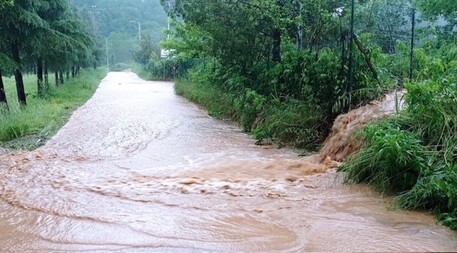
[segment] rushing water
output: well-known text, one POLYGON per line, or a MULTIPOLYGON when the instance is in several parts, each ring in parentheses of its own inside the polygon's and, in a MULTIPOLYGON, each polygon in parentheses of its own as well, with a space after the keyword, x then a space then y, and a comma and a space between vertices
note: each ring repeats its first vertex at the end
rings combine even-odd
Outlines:
POLYGON ((335 160, 336 150, 328 146, 323 158, 319 156, 300 158, 291 150, 255 145, 253 140, 234 126, 208 117, 204 111, 174 94, 172 83, 143 81, 131 73, 110 73, 103 81, 93 98, 75 112, 66 126, 44 146, 33 152, 14 152, 0 156, 0 251, 24 251, 45 252, 57 250, 67 251, 130 252, 161 251, 288 252, 317 251, 457 251, 457 234, 437 225, 432 216, 421 213, 396 210, 390 210, 389 199, 383 198, 366 187, 342 185, 334 170, 335 162, 324 158, 328 156, 335 160))

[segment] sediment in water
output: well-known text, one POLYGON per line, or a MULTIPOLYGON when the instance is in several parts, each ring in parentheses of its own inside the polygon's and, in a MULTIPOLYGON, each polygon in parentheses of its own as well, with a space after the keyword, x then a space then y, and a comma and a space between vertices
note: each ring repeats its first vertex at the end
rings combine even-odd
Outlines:
POLYGON ((320 160, 323 161, 330 159, 334 161, 341 162, 345 160, 350 155, 359 150, 363 143, 363 140, 357 137, 355 134, 369 124, 380 120, 397 112, 403 105, 402 99, 405 91, 396 91, 385 95, 383 99, 379 101, 373 101, 366 105, 353 110, 345 114, 338 116, 334 122, 331 133, 325 141, 321 150, 320 151, 320 160))

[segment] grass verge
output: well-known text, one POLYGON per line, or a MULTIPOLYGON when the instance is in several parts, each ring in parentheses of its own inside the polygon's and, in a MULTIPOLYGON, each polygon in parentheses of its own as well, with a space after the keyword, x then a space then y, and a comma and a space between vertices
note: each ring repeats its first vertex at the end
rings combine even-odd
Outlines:
POLYGON ((193 82, 189 80, 181 80, 175 83, 175 88, 176 94, 185 97, 190 100, 206 108, 210 116, 220 119, 232 119, 235 114, 235 109, 234 111, 233 104, 234 96, 231 95, 224 92, 217 86, 212 86, 207 83, 203 83, 193 82))
POLYGON ((145 80, 155 80, 155 79, 150 71, 146 71, 148 70, 142 65, 137 63, 134 63, 131 68, 132 72, 136 73, 139 77, 145 80))
POLYGON ((13 78, 5 78, 5 88, 9 104, 9 110, 0 109, 0 146, 9 149, 23 149, 32 150, 42 145, 58 131, 68 120, 72 112, 81 105, 85 103, 94 93, 98 86, 101 80, 107 73, 106 69, 83 69, 79 75, 74 78, 65 81, 63 85, 56 87, 52 84, 44 98, 37 97, 36 76, 30 75, 24 75, 25 88, 27 95, 28 104, 26 108, 21 108, 17 101, 15 87, 15 83, 13 78))

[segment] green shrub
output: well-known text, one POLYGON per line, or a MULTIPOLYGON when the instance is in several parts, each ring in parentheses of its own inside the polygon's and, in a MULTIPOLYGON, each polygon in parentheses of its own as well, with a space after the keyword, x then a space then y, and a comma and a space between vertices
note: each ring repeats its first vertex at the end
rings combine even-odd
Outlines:
POLYGON ((179 78, 183 78, 187 75, 190 68, 195 65, 197 61, 192 59, 185 59, 177 57, 166 59, 150 59, 148 63, 144 65, 135 64, 133 67, 133 71, 143 78, 149 80, 174 80, 179 78))
POLYGON ((351 158, 348 162, 341 167, 341 171, 347 171, 347 181, 351 183, 370 183, 383 192, 390 193, 397 193, 409 190, 414 186, 422 170, 426 167, 427 153, 421 145, 421 142, 415 134, 401 129, 394 120, 371 125, 366 128, 363 135, 366 139, 365 147, 355 156, 351 158))
POLYGON ((299 148, 304 148, 308 150, 316 150, 325 136, 325 131, 321 131, 323 127, 322 123, 323 113, 318 106, 316 106, 296 100, 291 100, 281 103, 276 100, 272 100, 268 105, 266 109, 262 114, 262 119, 253 131, 253 135, 257 139, 259 143, 266 139, 281 145, 292 145, 299 148))
POLYGON ((266 98, 252 90, 246 89, 245 94, 241 98, 235 100, 235 107, 240 123, 244 132, 251 132, 252 128, 256 126, 258 118, 259 118, 261 113, 265 110, 266 98))

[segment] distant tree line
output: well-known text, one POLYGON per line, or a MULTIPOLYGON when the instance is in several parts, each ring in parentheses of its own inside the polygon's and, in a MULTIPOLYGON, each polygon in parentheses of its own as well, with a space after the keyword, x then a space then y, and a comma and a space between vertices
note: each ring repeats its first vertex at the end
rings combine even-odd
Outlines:
POLYGON ((80 9, 82 15, 89 23, 100 43, 104 53, 104 57, 108 57, 109 63, 112 66, 121 63, 127 65, 131 63, 138 57, 144 57, 149 58, 148 50, 141 50, 142 44, 148 48, 154 45, 158 46, 159 43, 164 37, 162 30, 166 27, 167 17, 165 12, 161 5, 159 0, 69 0, 80 9), (140 54, 148 54, 145 56, 140 56, 140 54))

